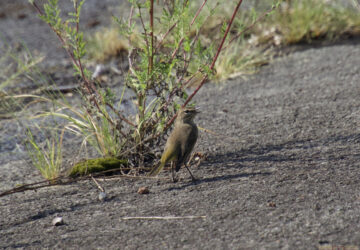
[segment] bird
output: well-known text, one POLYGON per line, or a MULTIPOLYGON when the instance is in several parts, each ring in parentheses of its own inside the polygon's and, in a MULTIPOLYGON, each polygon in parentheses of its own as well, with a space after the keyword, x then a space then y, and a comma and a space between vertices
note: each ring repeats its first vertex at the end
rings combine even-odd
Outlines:
POLYGON ((186 164, 196 143, 198 136, 198 129, 196 125, 193 120, 195 116, 199 113, 198 109, 191 107, 183 107, 179 109, 175 123, 174 128, 167 140, 159 165, 154 167, 150 172, 148 176, 155 176, 160 173, 160 172, 168 162, 171 162, 172 176, 174 182, 176 182, 174 171, 174 164, 175 166, 175 171, 178 172, 183 164, 189 172, 193 181, 196 180, 189 169, 186 164))

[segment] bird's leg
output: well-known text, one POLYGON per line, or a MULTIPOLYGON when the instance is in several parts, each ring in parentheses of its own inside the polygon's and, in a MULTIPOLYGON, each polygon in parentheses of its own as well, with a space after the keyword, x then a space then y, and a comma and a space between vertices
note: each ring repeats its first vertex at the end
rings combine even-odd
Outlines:
POLYGON ((193 175, 190 170, 187 166, 185 162, 184 164, 186 168, 190 174, 192 179, 192 181, 196 181, 196 179, 193 175))
POLYGON ((174 165, 175 167, 174 161, 172 161, 171 164, 171 169, 173 182, 176 183, 178 181, 176 177, 175 176, 174 165))

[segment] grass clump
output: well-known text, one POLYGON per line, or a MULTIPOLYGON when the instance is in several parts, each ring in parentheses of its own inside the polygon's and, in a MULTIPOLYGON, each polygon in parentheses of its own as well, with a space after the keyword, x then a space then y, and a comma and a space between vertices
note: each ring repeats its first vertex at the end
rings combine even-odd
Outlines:
POLYGON ((288 45, 300 43, 310 43, 316 40, 322 40, 333 41, 343 37, 360 36, 360 13, 359 9, 349 7, 344 5, 341 1, 309 0, 293 0, 293 1, 282 2, 280 10, 275 12, 264 22, 256 26, 252 32, 254 43, 258 44, 271 43, 275 45, 288 45))
POLYGON ((30 53, 22 43, 17 49, 12 48, 2 37, 0 33, 0 39, 2 39, 3 45, 0 49, 0 115, 0 119, 10 119, 15 117, 15 113, 23 108, 23 105, 14 98, 12 96, 13 91, 17 89, 17 85, 20 83, 20 79, 25 76, 30 78, 32 77, 28 73, 38 66, 37 65, 43 61, 44 57, 32 57, 30 53), (20 53, 16 51, 21 49, 24 51, 20 53))
POLYGON ((271 49, 264 47, 260 47, 252 46, 248 42, 244 41, 236 44, 225 51, 221 56, 216 64, 216 73, 214 76, 214 80, 218 82, 224 80, 241 76, 245 74, 253 74, 258 70, 260 66, 268 64, 269 61, 272 55, 271 49))
POLYGON ((108 28, 104 28, 96 32, 88 38, 88 54, 89 58, 98 62, 104 62, 113 58, 117 58, 127 56, 128 51, 129 47, 128 41, 120 35, 117 28, 113 27, 108 28))
POLYGON ((63 133, 60 134, 59 137, 53 133, 50 139, 45 139, 45 143, 41 144, 37 143, 31 131, 29 129, 27 135, 28 140, 26 145, 28 154, 31 160, 34 165, 40 172, 43 177, 48 180, 52 180, 59 177, 63 161, 62 150, 63 133))
POLYGON ((273 21, 277 23, 277 27, 283 36, 284 44, 291 44, 304 41, 309 42, 318 39, 334 40, 343 36, 352 36, 360 34, 360 13, 354 9, 350 9, 343 6, 340 3, 332 2, 308 0, 302 1, 297 0, 293 2, 288 11, 288 15, 279 12, 273 16, 273 21))
POLYGON ((26 50, 20 54, 15 51, 16 50, 12 48, 4 41, 4 47, 0 47, 0 65, 6 66, 0 68, 0 91, 5 91, 3 90, 10 86, 13 87, 19 82, 20 76, 25 75, 33 68, 37 65, 43 61, 44 57, 35 57, 37 58, 32 57, 30 53, 24 45, 20 45, 19 49, 21 48, 26 50))

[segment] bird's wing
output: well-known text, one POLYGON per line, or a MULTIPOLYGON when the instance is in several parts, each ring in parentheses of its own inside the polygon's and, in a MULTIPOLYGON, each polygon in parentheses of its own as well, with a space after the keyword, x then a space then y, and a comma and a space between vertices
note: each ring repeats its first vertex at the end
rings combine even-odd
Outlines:
POLYGON ((148 175, 151 176, 155 176, 161 172, 161 171, 164 167, 169 161, 178 160, 176 159, 179 154, 179 150, 181 150, 178 141, 173 141, 173 143, 166 143, 165 148, 160 161, 160 164, 152 169, 148 175))
POLYGON ((198 133, 196 125, 195 126, 195 127, 192 126, 187 129, 187 133, 185 135, 182 139, 184 140, 182 144, 181 142, 181 154, 179 154, 178 160, 176 164, 175 170, 178 171, 185 162, 186 164, 186 162, 191 154, 197 140, 198 133))

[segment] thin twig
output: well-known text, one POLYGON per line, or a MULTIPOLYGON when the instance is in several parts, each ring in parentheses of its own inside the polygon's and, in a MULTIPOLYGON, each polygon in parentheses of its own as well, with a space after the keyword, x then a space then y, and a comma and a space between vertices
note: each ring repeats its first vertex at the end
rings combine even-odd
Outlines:
POLYGON ((138 143, 134 146, 124 152, 121 153, 117 156, 119 157, 123 156, 129 153, 137 148, 142 145, 144 145, 144 144, 157 138, 162 134, 160 132, 147 138, 138 143))
POLYGON ((128 27, 131 28, 132 22, 133 13, 134 7, 132 4, 131 6, 128 22, 128 27))
MULTIPOLYGON (((147 30, 142 17, 140 5, 138 5, 139 17, 141 21, 142 26, 144 31, 147 54, 149 58, 148 68, 148 76, 150 76, 150 65, 151 67, 150 61, 150 57, 152 56, 149 57, 150 53, 150 49, 149 51, 150 45, 148 41, 148 37, 147 30)), ((138 92, 137 95, 137 100, 138 100, 137 104, 139 112, 140 120, 143 120, 145 110, 146 96, 142 96, 144 95, 140 92, 138 92), (142 106, 142 110, 141 108, 142 106)), ((134 71, 131 72, 135 75, 136 75, 134 71)), ((148 81, 146 84, 147 84, 148 87, 148 81)), ((150 0, 152 1, 154 0, 150 0)), ((152 47, 151 48, 152 50, 152 47)))
POLYGON ((151 75, 153 70, 153 66, 154 50, 154 35, 153 18, 154 20, 153 12, 153 8, 154 0, 150 0, 150 8, 149 12, 150 18, 150 36, 151 40, 150 49, 151 50, 150 53, 151 53, 149 57, 149 70, 148 74, 151 75))
MULTIPOLYGON (((99 95, 95 86, 92 82, 88 80, 84 72, 84 69, 81 60, 79 55, 76 59, 78 64, 79 71, 80 69, 82 79, 83 79, 89 90, 89 86, 91 87, 92 91, 98 95, 99 95)), ((75 6, 76 17, 79 15, 78 10, 78 2, 74 0, 75 6)), ((79 19, 77 18, 76 21, 76 34, 80 33, 79 32, 79 19)), ((76 38, 77 42, 76 43, 76 48, 77 54, 80 55, 79 51, 78 40, 78 35, 76 38)), ((97 102, 96 105, 98 105, 97 102)))
POLYGON ((101 192, 105 192, 105 189, 97 182, 95 178, 91 175, 91 179, 95 182, 96 186, 98 187, 101 192))
POLYGON ((193 19, 192 20, 191 25, 190 23, 190 27, 191 27, 197 18, 203 8, 207 1, 208 0, 204 0, 202 4, 198 10, 197 11, 193 19))
MULTIPOLYGON (((65 41, 59 33, 57 32, 56 31, 53 26, 49 23, 48 24, 49 26, 57 36, 63 45, 67 44, 66 43, 65 41)), ((34 0, 32 3, 32 4, 36 10, 39 14, 41 16, 43 16, 44 15, 40 8, 38 6, 34 0)), ((70 50, 65 49, 66 51, 72 59, 72 61, 77 65, 75 66, 79 66, 76 61, 74 56, 71 52, 70 50)))
MULTIPOLYGON (((74 53, 73 53, 66 47, 66 43, 61 34, 62 33, 57 32, 55 28, 49 23, 48 24, 49 26, 57 36, 63 45, 66 51, 78 69, 80 69, 82 77, 84 80, 86 84, 86 88, 88 89, 89 93, 92 93, 94 90, 96 94, 97 93, 96 89, 94 85, 89 83, 86 78, 83 71, 82 66, 79 62, 75 57, 74 53)), ((32 4, 39 14, 40 16, 44 16, 44 14, 34 1, 33 0, 32 4)), ((76 26, 78 33, 78 22, 76 26)), ((77 8, 75 11, 77 12, 77 8)), ((77 5, 74 6, 77 7, 77 5)))
POLYGON ((122 217, 121 220, 168 220, 185 219, 204 219, 207 217, 205 216, 166 216, 162 217, 158 216, 138 216, 136 217, 122 217))
POLYGON ((136 127, 136 125, 127 119, 122 115, 121 115, 119 111, 114 108, 112 104, 108 103, 105 104, 120 118, 120 119, 124 121, 130 125, 134 127, 136 127))
MULTIPOLYGON (((134 11, 134 7, 132 4, 130 11, 128 22, 128 26, 129 30, 131 29, 133 13, 134 11)), ((131 72, 133 69, 132 59, 131 59, 133 51, 135 50, 133 49, 131 49, 128 54, 129 68, 131 72)), ((131 36, 128 36, 128 38, 129 46, 132 47, 131 36)))
MULTIPOLYGON (((37 190, 41 188, 49 187, 54 186, 62 186, 66 185, 80 181, 90 179, 94 177, 101 176, 108 171, 103 171, 101 172, 91 174, 93 175, 88 175, 75 178, 67 177, 60 177, 50 180, 21 185, 21 186, 9 190, 3 191, 5 192, 0 193, 0 197, 6 196, 11 194, 23 192, 33 190, 37 190)), ((154 177, 142 176, 118 175, 112 175, 114 176, 104 177, 102 178, 109 179, 115 178, 138 179, 167 179, 165 178, 154 177)))
POLYGON ((169 180, 169 178, 167 177, 160 177, 154 176, 156 177, 148 176, 138 176, 122 175, 112 175, 114 176, 103 177, 104 180, 121 179, 147 179, 164 180, 169 180))
POLYGON ((59 185, 65 185, 71 183, 75 181, 75 179, 64 180, 64 178, 63 177, 60 177, 44 181, 27 184, 22 185, 9 190, 3 191, 5 192, 0 193, 0 197, 1 197, 15 193, 22 192, 30 190, 36 190, 45 187, 47 187, 59 185))
POLYGON ((177 22, 175 22, 167 31, 163 36, 159 42, 155 49, 155 52, 154 52, 156 55, 156 52, 161 46, 164 40, 176 26, 177 24, 177 22))
POLYGON ((142 27, 144 31, 145 39, 143 40, 145 40, 148 56, 150 52, 149 50, 150 46, 148 41, 148 37, 147 30, 146 28, 142 17, 140 5, 138 7, 140 22, 141 20, 142 27))

